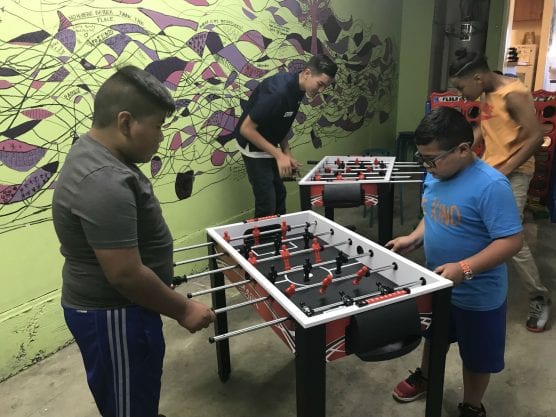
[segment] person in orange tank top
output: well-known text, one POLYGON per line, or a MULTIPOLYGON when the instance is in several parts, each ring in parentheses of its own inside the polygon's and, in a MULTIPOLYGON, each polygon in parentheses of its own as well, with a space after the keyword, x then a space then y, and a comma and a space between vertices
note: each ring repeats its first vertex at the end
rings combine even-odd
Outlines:
MULTIPOLYGON (((474 128, 475 146, 483 143, 485 147, 483 158, 487 163, 497 169, 510 180, 518 208, 523 213, 530 181, 534 171, 534 154, 542 144, 543 136, 541 125, 536 116, 531 93, 520 80, 495 73, 490 70, 484 55, 461 48, 455 52, 456 57, 449 66, 449 75, 452 85, 461 92, 462 96, 470 101, 480 98, 480 124, 474 128)), ((527 329, 534 332, 544 332, 549 317, 551 304, 550 293, 540 279, 538 269, 527 243, 524 243, 522 250, 513 257, 514 264, 529 294, 529 311, 526 323, 527 329)))

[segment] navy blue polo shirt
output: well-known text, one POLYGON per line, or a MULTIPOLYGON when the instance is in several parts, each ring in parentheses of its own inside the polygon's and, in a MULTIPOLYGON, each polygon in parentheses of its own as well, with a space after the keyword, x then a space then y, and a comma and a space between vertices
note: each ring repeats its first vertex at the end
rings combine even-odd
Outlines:
MULTIPOLYGON (((297 113, 303 97, 305 93, 299 89, 299 73, 279 73, 263 80, 254 90, 244 108, 241 116, 236 128, 236 138, 241 147, 245 147, 248 142, 239 132, 242 123, 248 115, 257 125, 258 132, 267 140, 272 144, 277 145, 284 140, 292 125, 297 113)), ((261 151, 250 143, 250 151, 261 151)))

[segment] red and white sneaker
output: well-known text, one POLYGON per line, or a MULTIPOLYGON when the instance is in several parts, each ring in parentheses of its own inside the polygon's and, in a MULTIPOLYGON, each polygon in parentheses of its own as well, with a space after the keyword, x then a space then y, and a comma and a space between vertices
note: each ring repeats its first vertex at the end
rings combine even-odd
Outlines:
POLYGON ((424 377, 420 368, 416 368, 415 372, 410 372, 410 376, 395 387, 393 391, 393 396, 395 400, 402 402, 411 402, 420 398, 426 394, 427 390, 427 379, 424 377))

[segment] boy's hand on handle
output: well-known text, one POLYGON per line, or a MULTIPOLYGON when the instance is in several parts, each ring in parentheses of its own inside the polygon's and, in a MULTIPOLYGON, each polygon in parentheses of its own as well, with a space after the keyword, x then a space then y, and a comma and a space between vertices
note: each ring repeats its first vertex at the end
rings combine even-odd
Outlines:
POLYGON ((406 254, 416 249, 420 246, 420 242, 409 236, 402 236, 391 240, 385 244, 385 247, 393 251, 402 255, 406 254))
POLYGON ((291 157, 283 153, 281 153, 275 158, 276 160, 277 166, 279 173, 281 177, 288 177, 292 175, 292 166, 291 157))
POLYGON ((207 327, 216 319, 216 315, 212 309, 204 304, 194 300, 187 300, 187 307, 183 316, 177 321, 180 325, 188 330, 192 333, 207 327))
POLYGON ((301 165, 297 160, 290 156, 290 163, 292 170, 293 171, 297 171, 298 169, 301 165))
POLYGON ((437 267, 433 272, 434 272, 449 280, 453 281, 454 285, 455 286, 459 285, 464 279, 464 274, 461 266, 457 263, 448 263, 437 267))

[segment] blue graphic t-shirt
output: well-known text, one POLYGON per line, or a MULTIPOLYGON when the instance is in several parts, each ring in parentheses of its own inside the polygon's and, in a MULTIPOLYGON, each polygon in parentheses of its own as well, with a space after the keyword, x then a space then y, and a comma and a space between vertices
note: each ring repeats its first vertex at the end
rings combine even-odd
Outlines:
MULTIPOLYGON (((425 181, 422 203, 425 224, 424 245, 428 268, 432 270, 441 265, 465 259, 481 251, 496 239, 510 236, 522 231, 521 221, 509 182, 506 177, 478 158, 472 164, 448 180, 438 180, 428 174, 425 181)), ((505 263, 478 274, 471 280, 464 281, 452 290, 452 304, 463 309, 482 311, 497 309, 507 298, 507 271, 505 263)))

